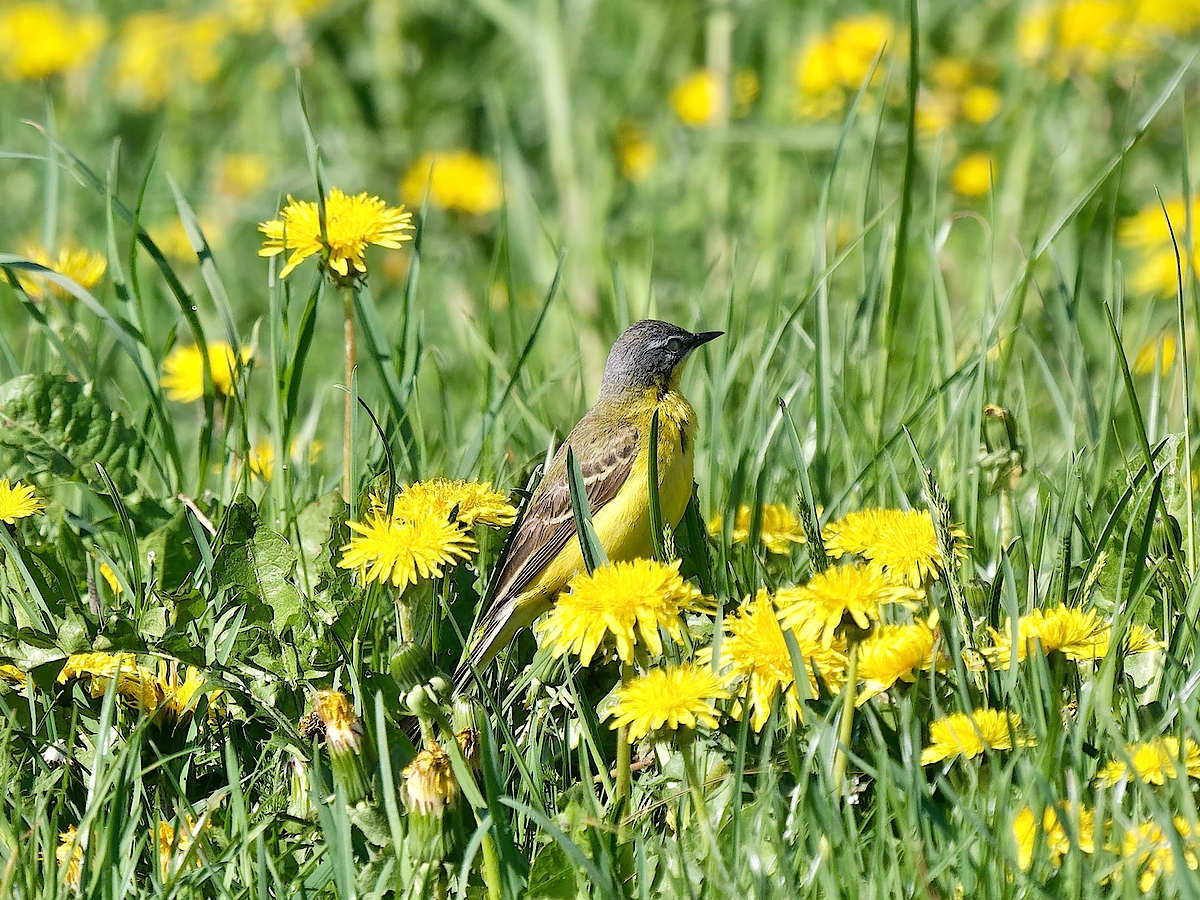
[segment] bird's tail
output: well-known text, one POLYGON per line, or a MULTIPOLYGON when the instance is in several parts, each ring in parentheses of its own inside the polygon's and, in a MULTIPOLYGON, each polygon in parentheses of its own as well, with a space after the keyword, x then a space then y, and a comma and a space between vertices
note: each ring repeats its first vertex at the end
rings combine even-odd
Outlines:
POLYGON ((522 598, 518 596, 492 607, 475 628, 454 675, 455 688, 460 691, 467 689, 478 673, 488 665, 503 649, 511 644, 518 631, 530 623, 530 617, 522 613, 520 602, 522 598))

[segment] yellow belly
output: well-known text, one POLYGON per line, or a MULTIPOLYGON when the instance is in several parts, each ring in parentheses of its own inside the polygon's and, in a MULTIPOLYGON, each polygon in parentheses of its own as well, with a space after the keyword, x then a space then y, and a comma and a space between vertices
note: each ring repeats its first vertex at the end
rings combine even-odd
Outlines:
MULTIPOLYGON (((593 525, 608 558, 614 561, 653 556, 648 502, 649 490, 648 466, 649 428, 642 436, 642 448, 627 479, 612 500, 593 513, 593 525)), ((660 405, 659 444, 658 454, 660 503, 664 523, 674 529, 682 518, 691 496, 693 487, 694 413, 682 396, 674 392, 660 405)), ((585 568, 577 536, 573 536, 530 586, 525 596, 536 595, 545 603, 552 601, 574 575, 585 568)))

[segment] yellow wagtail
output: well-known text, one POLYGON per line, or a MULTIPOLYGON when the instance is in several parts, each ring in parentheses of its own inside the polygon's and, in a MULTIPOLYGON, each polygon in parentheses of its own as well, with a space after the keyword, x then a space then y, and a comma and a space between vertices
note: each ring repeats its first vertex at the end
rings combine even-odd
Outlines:
POLYGON ((656 410, 659 416, 657 453, 660 503, 664 522, 675 528, 682 517, 692 494, 695 412, 678 388, 686 359, 694 349, 720 336, 722 332, 693 333, 663 321, 641 320, 630 327, 617 339, 607 358, 598 400, 558 449, 541 482, 534 491, 498 577, 491 605, 474 629, 454 680, 461 685, 511 642, 516 633, 546 611, 571 577, 585 568, 570 502, 566 449, 572 448, 581 470, 597 536, 610 560, 625 560, 650 555, 653 549, 648 502, 648 467, 651 423, 656 410))

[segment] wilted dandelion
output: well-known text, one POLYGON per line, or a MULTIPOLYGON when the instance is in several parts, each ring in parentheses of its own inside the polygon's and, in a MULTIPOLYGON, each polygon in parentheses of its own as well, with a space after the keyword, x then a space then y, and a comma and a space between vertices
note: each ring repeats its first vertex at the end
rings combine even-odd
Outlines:
POLYGON ((823 643, 826 648, 831 647, 836 631, 846 623, 852 623, 864 632, 880 620, 880 605, 917 600, 920 594, 912 588, 889 580, 878 566, 854 564, 831 567, 813 576, 807 584, 778 592, 776 600, 780 613, 780 622, 784 628, 796 628, 807 622, 820 622, 823 643))
POLYGON ((1200 744, 1189 738, 1185 741, 1182 755, 1179 739, 1170 735, 1153 740, 1129 744, 1125 749, 1125 755, 1128 760, 1113 760, 1097 773, 1097 779, 1105 785, 1112 786, 1134 774, 1148 784, 1161 785, 1183 773, 1193 778, 1200 778, 1200 744))
MULTIPOLYGON (((1111 638, 1111 625, 1100 617, 1095 609, 1084 610, 1076 608, 1060 607, 1040 608, 1018 618, 1016 661, 1023 661, 1034 646, 1040 646, 1043 653, 1060 652, 1070 660, 1094 660, 1103 658, 1107 654, 1111 638)), ((995 665, 1007 668, 1013 663, 1011 623, 1006 623, 1002 629, 992 631, 994 646, 982 650, 982 654, 995 665)), ((1126 655, 1147 652, 1162 646, 1149 631, 1139 625, 1129 629, 1125 647, 1126 655)))
POLYGON ((321 725, 326 742, 331 751, 339 753, 346 752, 357 753, 361 747, 363 732, 362 722, 355 711, 350 697, 340 690, 319 690, 314 694, 313 711, 321 725))
POLYGON ((181 668, 176 661, 160 661, 154 669, 139 664, 134 654, 93 652, 70 655, 56 679, 61 685, 77 679, 88 679, 90 692, 93 697, 103 696, 111 680, 117 679, 117 694, 155 718, 156 722, 179 722, 191 715, 201 694, 208 696, 208 716, 215 717, 221 710, 220 701, 223 693, 220 689, 205 691, 207 681, 201 670, 188 666, 181 668))
POLYGON ((370 244, 397 250, 412 237, 412 215, 402 207, 389 207, 381 198, 363 193, 351 196, 334 187, 325 199, 325 219, 323 228, 318 204, 310 201, 296 201, 289 195, 287 204, 276 219, 261 223, 258 230, 266 235, 259 256, 270 257, 287 252, 291 253, 280 274, 284 279, 307 257, 318 255, 323 269, 331 273, 340 284, 366 276, 365 250, 370 244))
POLYGON ((339 568, 357 570, 360 582, 365 585, 374 581, 389 582, 402 591, 419 580, 442 576, 445 568, 471 556, 478 549, 474 539, 459 522, 432 516, 410 519, 393 514, 390 519, 382 509, 371 509, 363 523, 351 521, 346 524, 355 534, 340 550, 342 556, 338 564, 339 568))
POLYGON ((403 771, 407 802, 410 807, 426 815, 441 815, 445 807, 453 802, 459 793, 459 785, 453 773, 450 757, 437 742, 431 740, 403 771))
POLYGON ((1013 819, 1012 832, 1017 848, 1018 867, 1027 872, 1031 865, 1039 833, 1043 836, 1053 865, 1058 866, 1074 844, 1084 853, 1093 853, 1096 846, 1094 813, 1088 808, 1069 803, 1065 805, 1070 835, 1060 819, 1058 808, 1052 805, 1045 808, 1040 823, 1030 807, 1023 807, 1013 819))
POLYGON ((9 80, 33 80, 47 78, 86 66, 100 50, 107 32, 107 24, 101 16, 69 11, 56 3, 44 2, 25 2, 8 5, 0 11, 0 69, 9 80))
POLYGON ((628 726, 627 739, 631 743, 659 729, 674 731, 681 727, 693 729, 700 725, 715 729, 719 718, 713 701, 729 698, 720 677, 709 668, 686 663, 678 666, 654 669, 622 685, 616 692, 617 704, 605 713, 613 730, 628 726))
POLYGON ((1014 746, 1030 746, 1034 743, 1033 739, 1020 733, 1020 717, 1015 713, 989 709, 978 709, 970 714, 957 713, 935 721, 930 725, 930 743, 922 752, 920 760, 922 766, 958 756, 972 758, 982 755, 985 750, 1011 750, 1014 746))
POLYGON ((537 628, 556 658, 572 652, 578 656, 582 665, 589 665, 601 644, 611 635, 618 654, 624 662, 633 662, 638 639, 654 655, 662 654, 661 628, 676 642, 682 643, 682 613, 703 608, 700 591, 683 580, 679 574, 679 560, 667 565, 646 558, 630 561, 619 561, 598 567, 592 574, 580 573, 573 577, 548 616, 537 628))
POLYGON ((859 705, 891 688, 898 681, 914 682, 916 670, 929 669, 933 664, 933 652, 936 636, 932 626, 924 622, 901 625, 880 625, 858 645, 858 678, 864 683, 856 701, 859 705))
POLYGON ((430 202, 436 206, 477 216, 487 215, 499 209, 503 201, 503 194, 499 168, 493 160, 487 159, 465 150, 449 151, 423 154, 409 167, 400 184, 400 193, 407 203, 415 208, 420 206, 428 192, 430 202))
MULTIPOLYGON (((793 544, 804 543, 806 539, 798 520, 786 504, 766 504, 761 507, 761 540, 768 551, 777 554, 786 554, 790 552, 793 544)), ((731 536, 733 543, 744 543, 748 541, 751 521, 751 508, 747 505, 740 505, 731 536)), ((723 517, 717 514, 709 524, 709 532, 715 536, 720 535, 723 527, 723 517)))
POLYGON ((12 483, 6 478, 0 480, 0 521, 14 526, 17 519, 28 517, 44 510, 45 506, 44 500, 36 495, 33 487, 20 482, 12 483))
MULTIPOLYGON (((204 357, 197 345, 176 346, 163 361, 163 374, 160 380, 160 385, 169 400, 186 403, 202 399, 204 395, 204 357)), ((228 343, 220 341, 210 341, 207 345, 209 365, 215 390, 220 395, 231 396, 239 362, 238 355, 228 343)), ((251 347, 242 347, 240 351, 240 364, 245 367, 254 356, 251 347)))
MULTIPOLYGON (((62 248, 55 259, 43 248, 29 248, 25 254, 30 260, 72 280, 86 290, 90 290, 98 284, 106 271, 107 261, 105 255, 82 249, 62 248)), ((27 295, 33 300, 43 300, 49 295, 68 302, 76 299, 74 294, 36 272, 29 270, 21 270, 18 275, 20 285, 27 295)))

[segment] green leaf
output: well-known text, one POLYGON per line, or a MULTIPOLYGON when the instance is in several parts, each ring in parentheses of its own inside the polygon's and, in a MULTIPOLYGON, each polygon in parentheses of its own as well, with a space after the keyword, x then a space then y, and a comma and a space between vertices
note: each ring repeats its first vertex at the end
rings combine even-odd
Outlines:
POLYGON ((284 537, 263 525, 257 509, 249 498, 242 495, 229 507, 224 525, 219 535, 220 544, 214 559, 213 579, 216 590, 229 589, 232 595, 247 594, 260 600, 273 611, 272 627, 277 635, 304 622, 305 612, 300 593, 293 581, 296 564, 296 554, 284 537))
POLYGON ((146 560, 153 553, 155 575, 163 592, 173 593, 180 589, 195 571, 200 561, 200 552, 187 520, 185 508, 181 506, 166 524, 153 531, 139 542, 141 560, 146 560))
POLYGON ((543 847, 534 859, 530 872, 526 895, 527 900, 571 900, 577 895, 576 876, 566 853, 559 844, 552 842, 543 847))
POLYGON ((95 463, 101 463, 124 492, 132 486, 132 471, 142 453, 143 441, 140 433, 129 427, 119 413, 113 411, 93 395, 94 385, 80 383, 58 374, 22 375, 0 385, 0 464, 8 473, 20 476, 39 471, 48 471, 65 478, 89 478, 96 473, 95 463))

